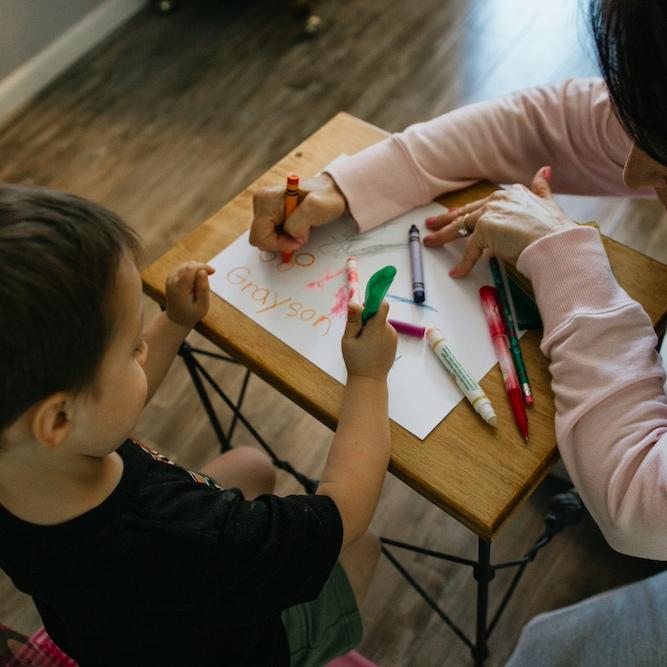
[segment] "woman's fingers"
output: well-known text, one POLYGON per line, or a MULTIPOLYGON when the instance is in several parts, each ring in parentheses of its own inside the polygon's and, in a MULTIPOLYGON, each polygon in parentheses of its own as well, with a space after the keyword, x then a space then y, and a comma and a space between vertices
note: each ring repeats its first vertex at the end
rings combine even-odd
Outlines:
POLYGON ((455 240, 461 239, 472 234, 478 221, 484 211, 480 206, 457 217, 448 224, 432 234, 424 237, 424 245, 427 247, 438 247, 455 240), (463 231, 467 232, 465 235, 463 231))
POLYGON ((291 252, 297 250, 302 244, 291 236, 282 232, 280 226, 283 222, 284 216, 284 189, 277 187, 272 187, 259 190, 253 194, 253 205, 254 217, 250 229, 249 240, 250 244, 263 250, 270 251, 291 252))
POLYGON ((307 194, 301 201, 290 217, 285 222, 283 228, 285 233, 302 244, 307 242, 312 227, 320 225, 322 220, 321 202, 315 194, 307 194))
POLYGON ((486 246, 483 240, 481 233, 475 232, 470 237, 465 247, 463 259, 456 266, 449 271, 449 275, 454 278, 461 278, 468 275, 482 254, 486 246))
POLYGON ((424 238, 424 245, 428 247, 437 247, 454 240, 467 238, 463 256, 460 262, 448 272, 452 278, 461 278, 468 275, 482 254, 487 245, 480 230, 477 226, 479 220, 485 212, 480 204, 471 211, 456 218, 446 226, 431 235, 424 238), (467 230, 467 234, 461 234, 462 230, 467 230))
POLYGON ((254 246, 262 250, 270 251, 289 252, 293 252, 297 250, 302 246, 302 242, 296 240, 290 236, 280 232, 273 219, 265 216, 254 218, 250 231, 249 240, 250 245, 254 246))
POLYGON ((531 191, 538 196, 545 199, 552 199, 552 193, 548 182, 552 174, 552 170, 550 166, 544 166, 537 171, 531 183, 531 191))
POLYGON ((488 202, 489 197, 487 197, 482 199, 474 201, 457 208, 451 208, 448 212, 441 215, 432 217, 425 220, 426 227, 430 230, 436 231, 451 223, 451 222, 467 213, 472 213, 488 202))

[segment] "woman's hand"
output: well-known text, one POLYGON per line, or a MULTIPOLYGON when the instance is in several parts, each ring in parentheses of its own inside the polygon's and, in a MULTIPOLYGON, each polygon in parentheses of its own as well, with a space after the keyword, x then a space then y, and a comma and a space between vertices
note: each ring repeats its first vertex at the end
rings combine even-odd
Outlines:
POLYGON ((249 240, 250 244, 266 251, 291 252, 298 250, 308 240, 311 228, 326 224, 340 217, 346 210, 346 200, 332 178, 325 173, 304 181, 299 188, 299 204, 285 223, 284 218, 284 188, 277 187, 265 188, 255 192, 253 198, 254 218, 251 226, 249 240))
POLYGON ((568 218, 553 199, 548 183, 551 173, 550 167, 542 167, 536 174, 529 189, 522 185, 514 185, 505 190, 499 190, 488 197, 469 204, 427 221, 427 227, 438 231, 424 238, 424 246, 437 247, 461 238, 459 231, 462 226, 470 233, 461 262, 449 272, 452 277, 459 278, 468 275, 484 250, 488 248, 492 254, 515 263, 524 249, 533 242, 559 229, 576 226, 575 222, 568 218))
POLYGON ((181 326, 192 328, 207 313, 209 306, 209 287, 208 276, 215 272, 215 268, 201 262, 191 261, 179 266, 168 275, 166 282, 166 313, 169 320, 181 326))

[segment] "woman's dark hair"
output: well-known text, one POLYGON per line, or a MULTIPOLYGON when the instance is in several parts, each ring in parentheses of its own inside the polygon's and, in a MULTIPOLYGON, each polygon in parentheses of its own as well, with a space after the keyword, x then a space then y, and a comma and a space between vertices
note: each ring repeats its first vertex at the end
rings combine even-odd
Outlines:
POLYGON ((110 293, 121 257, 126 253, 138 264, 141 257, 141 245, 138 235, 115 215, 102 207, 79 197, 45 189, 0 184, 0 433, 35 403, 57 391, 80 391, 89 387, 95 377, 117 320, 110 307, 110 293))
POLYGON ((598 61, 620 120, 640 149, 663 165, 667 165, 667 0, 592 0, 589 7, 591 25, 597 49, 598 61))

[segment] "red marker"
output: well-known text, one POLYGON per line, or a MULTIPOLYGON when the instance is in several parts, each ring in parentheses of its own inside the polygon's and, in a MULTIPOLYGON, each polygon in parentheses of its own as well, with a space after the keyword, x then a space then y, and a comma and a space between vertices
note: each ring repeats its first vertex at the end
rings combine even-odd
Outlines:
MULTIPOLYGON (((289 176, 288 174, 285 194, 284 223, 292 213, 298 205, 299 185, 299 177, 293 174, 289 176)), ((292 251, 282 252, 282 259, 283 263, 289 263, 291 260, 292 251)))
POLYGON ((482 306, 488 325, 497 358, 499 363, 512 410, 519 430, 524 438, 528 440, 528 422, 522 392, 510 352, 507 335, 500 311, 497 295, 495 288, 483 285, 480 289, 480 297, 482 306))

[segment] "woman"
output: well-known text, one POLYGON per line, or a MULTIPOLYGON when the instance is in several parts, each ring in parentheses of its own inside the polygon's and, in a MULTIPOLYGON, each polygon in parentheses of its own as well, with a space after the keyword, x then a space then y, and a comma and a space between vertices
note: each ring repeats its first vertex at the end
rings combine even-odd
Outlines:
MULTIPOLYGON (((528 90, 494 101, 468 106, 404 131, 351 157, 341 157, 328 166, 325 174, 306 184, 307 195, 280 233, 276 227, 282 220, 281 190, 258 192, 250 241, 261 248, 294 250, 307 239, 310 227, 330 222, 348 209, 363 231, 446 192, 486 179, 502 183, 524 183, 425 222, 432 233, 424 238, 425 246, 437 247, 464 236, 469 236, 462 261, 449 275, 464 278, 485 249, 512 262, 531 280, 545 327, 541 349, 549 358, 557 410, 556 431, 560 454, 584 502, 613 549, 641 557, 667 561, 667 399, 663 390, 664 374, 656 349, 656 337, 647 314, 616 283, 596 230, 573 223, 552 199, 551 193, 657 196, 667 208, 667 3, 663 0, 592 0, 590 18, 604 79, 570 80, 561 85, 528 90)), ((658 576, 533 620, 525 629, 509 665, 667 665, 667 574, 658 576)))

